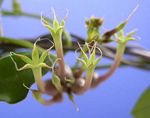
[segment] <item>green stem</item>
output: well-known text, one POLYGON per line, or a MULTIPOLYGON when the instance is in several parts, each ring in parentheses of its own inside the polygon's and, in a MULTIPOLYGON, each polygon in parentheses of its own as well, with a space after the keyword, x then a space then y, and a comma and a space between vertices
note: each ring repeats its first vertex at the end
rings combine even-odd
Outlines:
POLYGON ((114 62, 107 73, 102 76, 99 77, 92 82, 92 86, 90 87, 96 87, 97 86, 102 82, 108 79, 116 70, 119 66, 123 55, 125 50, 125 44, 118 44, 117 51, 114 62))
MULTIPOLYGON (((5 37, 0 37, 0 42, 3 43, 9 43, 14 44, 27 48, 31 48, 32 50, 33 46, 33 43, 30 42, 25 40, 19 40, 11 38, 5 37)), ((43 49, 39 47, 38 47, 40 51, 44 51, 44 49, 43 49)))
POLYGON ((86 92, 91 86, 92 81, 94 72, 94 69, 90 70, 92 69, 87 69, 86 72, 86 77, 84 86, 75 85, 77 86, 75 86, 73 92, 74 90, 74 93, 78 94, 82 94, 86 92))
POLYGON ((89 89, 91 85, 93 77, 94 71, 94 69, 90 70, 92 69, 88 69, 86 72, 86 76, 85 85, 85 90, 89 89))
MULTIPOLYGON (((36 14, 31 13, 33 14, 29 13, 23 12, 16 14, 16 13, 12 11, 2 10, 2 15, 5 16, 23 16, 31 18, 40 19, 41 19, 41 16, 36 14)), ((44 18, 51 23, 52 23, 52 20, 48 18, 44 18)))
POLYGON ((53 38, 55 39, 54 42, 57 55, 57 58, 61 59, 58 61, 59 65, 59 75, 64 83, 65 81, 65 73, 66 75, 65 71, 65 67, 64 56, 63 52, 62 39, 58 37, 55 37, 57 38, 53 38))
POLYGON ((42 80, 42 73, 41 66, 40 68, 36 68, 32 69, 35 80, 36 85, 37 83, 38 89, 42 92, 44 92, 45 91, 44 84, 42 80))

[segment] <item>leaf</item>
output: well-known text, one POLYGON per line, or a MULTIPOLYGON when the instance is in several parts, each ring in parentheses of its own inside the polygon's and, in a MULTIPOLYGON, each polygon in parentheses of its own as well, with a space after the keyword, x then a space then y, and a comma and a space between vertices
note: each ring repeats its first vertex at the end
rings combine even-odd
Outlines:
POLYGON ((148 87, 148 88, 141 96, 135 106, 133 110, 132 109, 132 113, 134 117, 135 118, 149 118, 150 116, 150 87, 148 87))
MULTIPOLYGON (((24 87, 23 84, 29 88, 34 83, 34 79, 32 71, 29 69, 21 71, 17 71, 14 63, 11 58, 12 57, 15 61, 17 65, 19 68, 23 66, 25 63, 24 61, 19 58, 18 58, 14 55, 10 56, 5 56, 7 57, 0 58, 0 102, 6 102, 10 104, 14 104, 21 101, 26 98, 27 95, 29 90, 24 87)), ((56 58, 52 55, 48 55, 48 56, 45 61, 47 63, 51 65, 49 61, 49 58, 53 59, 52 60, 52 61, 56 58)), ((18 54, 25 54, 23 55, 31 57, 31 53, 27 52, 22 52, 18 54)), ((42 73, 43 75, 47 73, 50 70, 48 69, 43 69, 42 73)))
MULTIPOLYGON (((0 59, 0 101, 6 102, 10 104, 13 104, 19 102, 24 99, 27 95, 28 91, 23 85, 23 82, 26 86, 30 87, 34 82, 33 74, 32 74, 31 70, 17 71, 13 62, 10 57, 11 56, 7 56, 0 59)), ((24 62, 19 58, 15 58, 15 56, 13 56, 13 57, 18 65, 20 66, 24 65, 24 62)))

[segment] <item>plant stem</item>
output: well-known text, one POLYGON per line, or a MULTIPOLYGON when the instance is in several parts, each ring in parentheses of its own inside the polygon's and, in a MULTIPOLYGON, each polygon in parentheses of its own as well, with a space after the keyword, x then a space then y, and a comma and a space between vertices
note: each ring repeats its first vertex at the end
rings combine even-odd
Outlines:
POLYGON ((59 75, 62 80, 63 83, 65 83, 65 74, 66 76, 65 71, 65 67, 64 56, 63 52, 62 39, 60 38, 61 36, 60 37, 56 37, 54 41, 56 51, 57 55, 57 58, 61 59, 58 61, 59 65, 59 75))
MULTIPOLYGON (((23 16, 31 18, 39 19, 40 21, 41 17, 41 16, 36 14, 23 12, 16 14, 16 13, 12 11, 2 10, 2 15, 5 16, 23 16)), ((51 23, 52 23, 52 20, 48 18, 44 18, 51 23)))
MULTIPOLYGON (((0 42, 3 43, 9 43, 21 46, 27 48, 33 48, 33 43, 32 43, 29 41, 23 40, 19 40, 11 38, 5 37, 0 37, 0 42)), ((37 48, 41 51, 43 51, 45 50, 39 47, 37 48)))
POLYGON ((44 92, 45 91, 44 84, 42 80, 42 75, 41 66, 40 68, 36 68, 32 69, 35 80, 36 85, 37 83, 38 89, 42 92, 44 92))
MULTIPOLYGON (((135 67, 140 69, 149 70, 150 68, 149 66, 150 62, 150 57, 149 53, 150 53, 149 51, 142 48, 143 47, 138 47, 134 45, 129 45, 131 46, 126 46, 126 49, 125 54, 131 56, 132 56, 135 58, 131 61, 130 59, 126 59, 126 61, 124 60, 120 61, 122 62, 121 66, 128 66, 135 67), (127 63, 127 61, 129 62, 133 62, 131 63, 127 63), (136 64, 136 65, 134 64, 135 62, 136 64)), ((8 50, 4 50, 8 48, 11 52, 13 49, 28 48, 32 48, 33 42, 35 42, 33 38, 25 40, 21 39, 17 39, 5 37, 0 37, 0 48, 3 50, 7 51, 8 50), (23 44, 22 40, 30 43, 31 45, 31 46, 29 45, 25 45, 24 47, 24 42, 23 44), (19 42, 21 43, 18 43, 19 42)), ((107 50, 107 52, 115 52, 115 48, 111 46, 104 46, 106 45, 102 46, 106 49, 101 50, 103 51, 103 54, 106 58, 112 59, 114 58, 106 54, 105 53, 104 51, 107 50)), ((50 45, 45 41, 41 41, 37 44, 39 44, 40 48, 38 49, 42 51, 42 48, 44 48, 46 49, 49 48, 50 45), (42 47, 41 49, 40 47, 42 47)), ((73 46, 74 47, 69 48, 64 45, 63 47, 65 51, 73 51, 79 47, 77 46, 76 42, 72 42, 73 46)), ((97 65, 96 69, 110 68, 112 66, 107 64, 106 65, 98 66, 97 65)), ((78 74, 74 74, 78 77, 77 78, 79 77, 78 74)), ((74 67, 73 68, 74 70, 74 67)), ((79 67, 78 68, 79 70, 79 67)))
POLYGON ((92 69, 88 69, 87 71, 86 69, 86 77, 84 86, 75 85, 77 86, 75 86, 73 91, 77 94, 82 94, 88 90, 91 86, 92 81, 94 72, 94 69, 90 70, 92 69))
POLYGON ((93 81, 91 87, 93 88, 100 84, 102 82, 108 79, 116 70, 119 66, 123 55, 125 50, 125 44, 118 44, 117 51, 114 62, 107 73, 102 76, 99 77, 93 81))
POLYGON ((85 90, 89 89, 91 85, 93 77, 94 71, 94 69, 90 70, 92 69, 88 69, 86 72, 86 76, 85 85, 85 90))

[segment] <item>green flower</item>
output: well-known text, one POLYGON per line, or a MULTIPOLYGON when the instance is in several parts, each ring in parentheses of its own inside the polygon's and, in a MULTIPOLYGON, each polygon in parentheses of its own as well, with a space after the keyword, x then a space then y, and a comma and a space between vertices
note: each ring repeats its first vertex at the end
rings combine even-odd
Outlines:
POLYGON ((42 81, 42 70, 43 66, 45 68, 52 68, 50 67, 44 62, 49 53, 49 52, 53 46, 46 50, 42 52, 41 56, 40 56, 38 48, 36 45, 36 43, 38 40, 34 43, 34 45, 32 51, 32 58, 30 58, 24 55, 15 53, 14 52, 10 52, 10 56, 15 65, 16 69, 19 71, 21 71, 27 69, 32 69, 33 74, 35 79, 35 83, 37 84, 40 91, 44 91, 44 85, 42 81), (12 56, 13 55, 20 58, 20 59, 26 63, 23 67, 19 68, 18 68, 16 63, 12 56))
POLYGON ((131 40, 135 40, 136 39, 132 36, 137 32, 134 30, 130 32, 126 35, 125 35, 123 30, 122 30, 118 33, 120 34, 116 34, 114 35, 116 40, 119 44, 125 44, 129 41, 131 40))
POLYGON ((59 39, 62 35, 63 29, 65 24, 65 20, 64 19, 59 23, 56 16, 54 9, 52 9, 54 16, 53 23, 52 27, 48 21, 47 22, 45 18, 44 20, 44 18, 41 14, 41 21, 43 25, 47 28, 48 28, 48 29, 50 32, 54 40, 58 38, 59 36, 59 39))
POLYGON ((85 70, 94 69, 95 69, 95 68, 101 59, 102 57, 102 53, 100 49, 98 48, 97 48, 100 52, 101 54, 97 59, 96 56, 96 44, 98 43, 95 43, 91 49, 90 49, 88 44, 86 43, 89 53, 89 56, 87 55, 85 51, 81 48, 80 44, 79 43, 79 47, 83 56, 83 58, 77 58, 81 63, 82 61, 83 66, 85 70))
POLYGON ((48 21, 45 20, 42 16, 41 14, 41 21, 44 26, 49 30, 52 36, 54 42, 55 48, 57 54, 57 58, 60 58, 59 63, 58 61, 59 67, 59 73, 60 71, 59 75, 64 83, 65 83, 65 65, 63 51, 62 39, 62 35, 65 23, 65 19, 64 19, 59 23, 55 14, 55 12, 53 8, 52 10, 54 15, 53 24, 52 26, 50 25, 48 21))

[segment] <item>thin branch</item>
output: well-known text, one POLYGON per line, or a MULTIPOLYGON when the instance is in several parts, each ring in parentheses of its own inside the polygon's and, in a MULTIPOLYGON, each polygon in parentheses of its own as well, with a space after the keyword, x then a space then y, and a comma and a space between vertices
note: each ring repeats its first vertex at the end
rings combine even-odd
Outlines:
MULTIPOLYGON (((125 52, 126 53, 124 54, 131 58, 123 58, 122 63, 122 65, 126 65, 142 69, 149 70, 150 70, 150 51, 144 49, 144 48, 132 45, 128 45, 126 48, 125 52)), ((0 37, 0 47, 1 53, 2 53, 15 50, 15 49, 26 48, 30 48, 23 45, 25 44, 20 42, 22 42, 21 40, 17 40, 17 44, 14 40, 15 39, 9 40, 7 40, 12 38, 0 37), (21 43, 18 43, 19 42, 21 43)), ((66 46, 65 40, 63 38, 64 50, 65 51, 75 51, 78 47, 77 42, 83 43, 84 45, 84 39, 80 37, 75 35, 71 35, 73 40, 72 42, 72 46, 70 47, 66 46)), ((100 49, 102 50, 103 54, 106 58, 113 59, 114 59, 114 55, 116 50, 115 47, 110 46, 106 45, 100 45, 100 49)), ((51 45, 48 41, 44 40, 45 41, 41 41, 37 44, 41 47, 46 49, 50 47, 51 45)), ((53 40, 49 33, 45 35, 38 36, 41 38, 47 38, 51 40, 53 40)), ((30 39, 23 39, 27 42, 34 43, 36 38, 32 38, 30 39)), ((32 45, 30 44, 31 45, 26 45, 28 46, 32 45)))
MULTIPOLYGON (((41 18, 41 16, 36 14, 23 12, 19 13, 16 14, 15 12, 6 10, 2 10, 1 12, 2 16, 6 16, 4 17, 8 16, 6 17, 11 16, 15 17, 14 16, 16 17, 21 17, 19 16, 23 17, 26 17, 38 19, 40 20, 41 18)), ((44 18, 51 23, 52 23, 52 20, 48 18, 44 18)))

